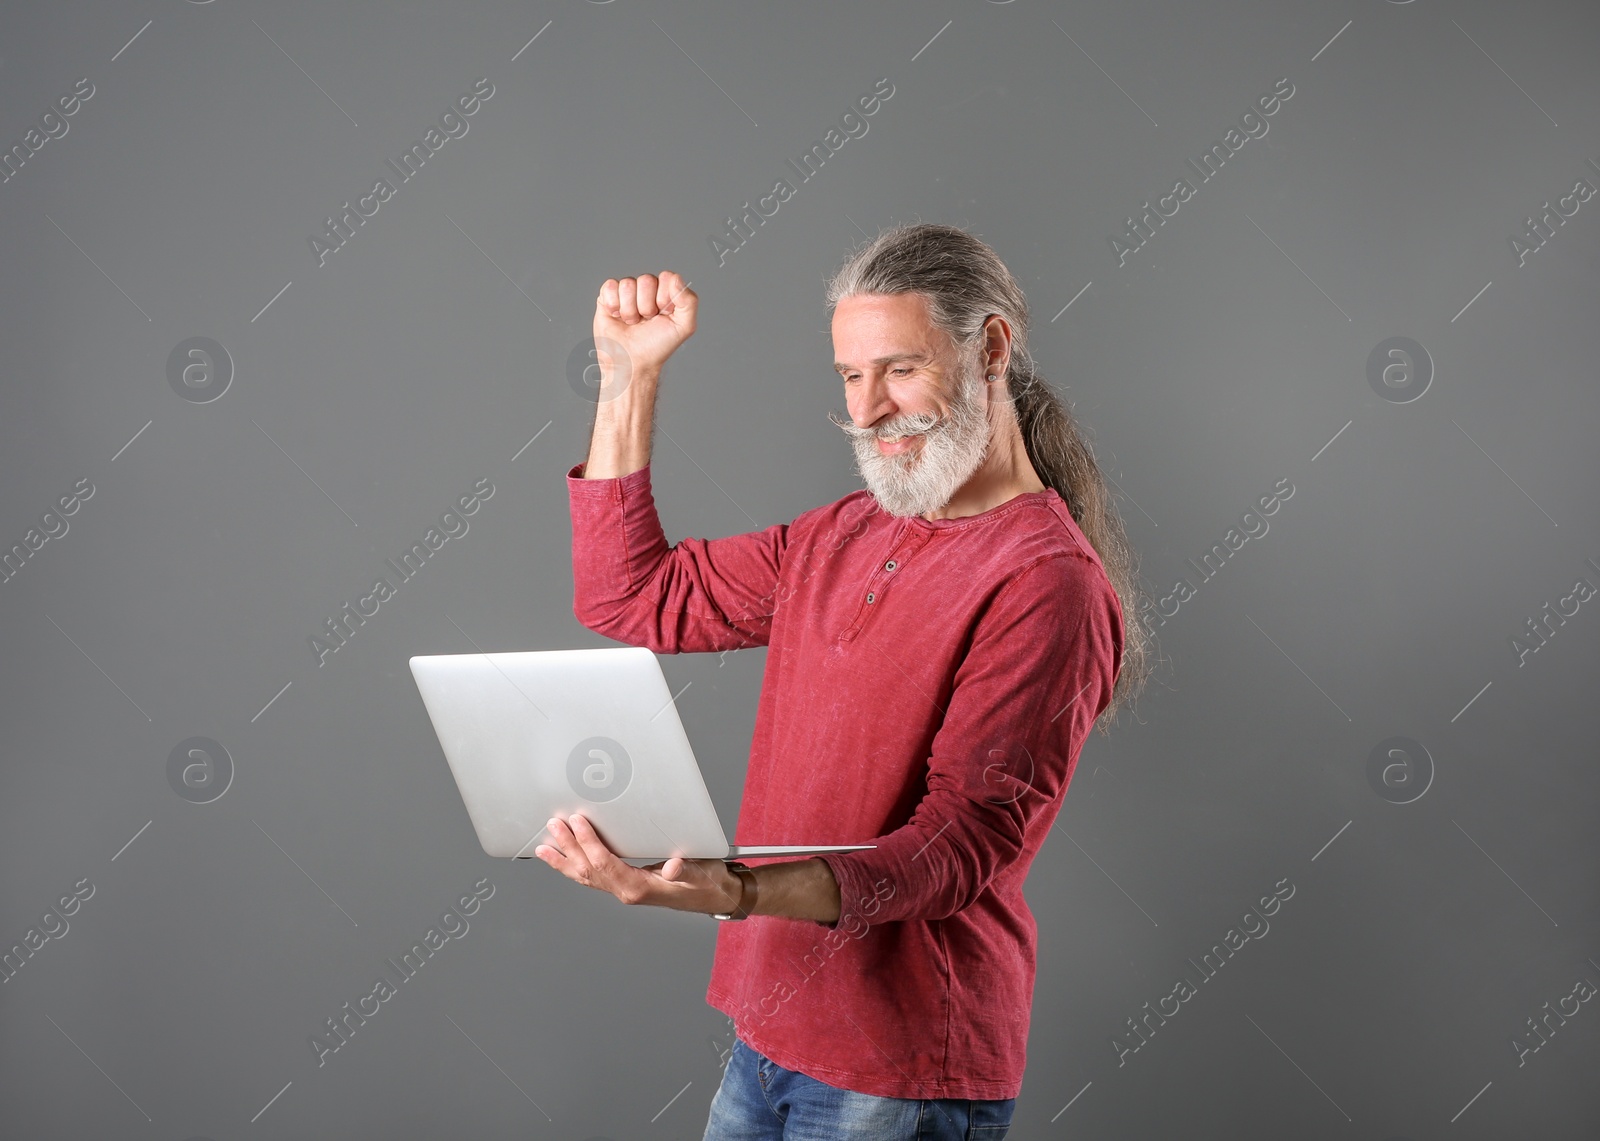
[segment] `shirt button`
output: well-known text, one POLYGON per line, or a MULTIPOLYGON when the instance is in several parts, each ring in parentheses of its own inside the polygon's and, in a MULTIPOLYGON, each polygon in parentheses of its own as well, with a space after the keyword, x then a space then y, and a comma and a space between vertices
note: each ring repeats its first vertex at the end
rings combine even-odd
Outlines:
POLYGON ((897 565, 896 561, 892 559, 886 562, 884 569, 891 572, 895 569, 897 565))
POLYGON ((866 596, 866 602, 870 604, 875 601, 875 592, 868 592, 866 596))

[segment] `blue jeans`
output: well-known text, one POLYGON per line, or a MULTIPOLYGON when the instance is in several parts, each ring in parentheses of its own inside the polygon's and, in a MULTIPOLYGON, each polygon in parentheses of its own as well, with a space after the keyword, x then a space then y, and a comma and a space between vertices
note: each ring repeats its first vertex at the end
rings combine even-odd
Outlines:
POLYGON ((713 1099, 704 1141, 1001 1141, 1008 1130, 1016 1100, 912 1099, 876 1096, 842 1089, 778 1065, 736 1037, 719 1089, 713 1099))

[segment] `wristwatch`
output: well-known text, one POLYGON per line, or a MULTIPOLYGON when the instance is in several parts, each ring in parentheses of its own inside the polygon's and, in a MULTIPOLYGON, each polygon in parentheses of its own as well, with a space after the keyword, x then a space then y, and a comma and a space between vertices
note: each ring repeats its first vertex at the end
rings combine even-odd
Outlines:
POLYGON ((758 888, 757 880, 752 869, 738 861, 726 861, 726 866, 737 874, 741 882, 741 894, 735 910, 730 913, 713 913, 712 918, 722 921, 743 920, 751 914, 756 904, 758 888))

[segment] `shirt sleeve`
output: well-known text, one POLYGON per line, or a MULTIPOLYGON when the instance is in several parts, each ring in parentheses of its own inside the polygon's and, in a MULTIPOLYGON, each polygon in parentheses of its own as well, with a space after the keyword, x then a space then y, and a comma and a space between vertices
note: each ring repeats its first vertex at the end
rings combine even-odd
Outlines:
POLYGON ((875 849, 820 855, 833 872, 841 893, 841 918, 831 924, 945 919, 971 905, 1000 871, 1018 858, 1032 829, 1053 823, 1083 742, 1110 697, 1120 663, 1123 635, 1121 606, 1102 568, 1089 558, 1076 554, 1051 556, 1027 568, 1003 585, 975 627, 971 648, 957 670, 952 693, 928 761, 926 792, 905 824, 875 841, 875 849))
POLYGON ((687 538, 668 546, 652 496, 649 466, 615 479, 585 479, 581 462, 567 472, 571 516, 575 616, 584 626, 619 641, 661 653, 708 652, 767 645, 778 594, 779 571, 788 536, 787 524, 713 540, 687 538))

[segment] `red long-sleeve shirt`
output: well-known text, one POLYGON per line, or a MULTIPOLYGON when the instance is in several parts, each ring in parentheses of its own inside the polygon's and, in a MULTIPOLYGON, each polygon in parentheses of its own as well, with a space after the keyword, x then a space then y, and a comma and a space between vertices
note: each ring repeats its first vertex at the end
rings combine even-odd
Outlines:
POLYGON ((1021 888, 1058 811, 1087 733, 1109 699, 1123 649, 1123 613, 1099 559, 1054 489, 1022 494, 975 516, 935 521, 890 516, 863 490, 758 532, 667 544, 654 506, 648 467, 619 478, 584 480, 580 463, 567 472, 573 531, 575 614, 585 627, 661 654, 769 647, 734 843, 775 844, 876 843, 875 850, 822 855, 839 883, 843 912, 835 924, 758 915, 720 925, 707 1000, 734 1020, 739 1036, 775 1062, 836 1086, 883 1097, 981 1099, 1015 1098, 1022 1082, 1035 972, 1036 927, 1021 888))

